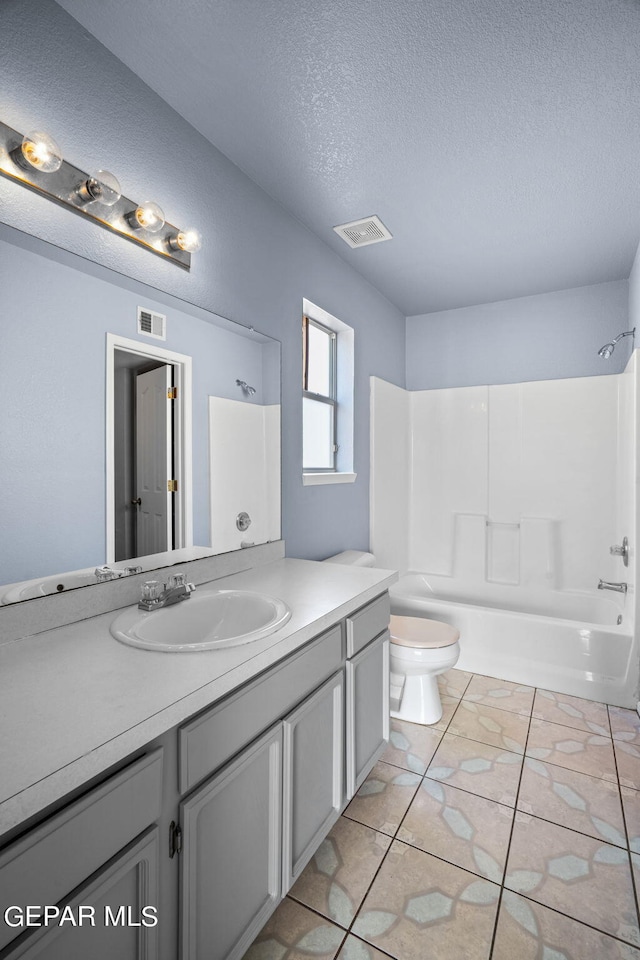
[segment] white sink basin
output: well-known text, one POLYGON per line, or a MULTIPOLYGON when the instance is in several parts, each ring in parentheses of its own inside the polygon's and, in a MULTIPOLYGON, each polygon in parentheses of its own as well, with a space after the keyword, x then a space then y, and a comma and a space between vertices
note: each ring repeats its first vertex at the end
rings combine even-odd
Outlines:
POLYGON ((143 611, 136 607, 127 609, 113 621, 110 628, 112 636, 124 643, 145 649, 167 652, 201 651, 236 646, 263 639, 281 628, 290 619, 291 611, 283 601, 256 592, 237 590, 218 590, 191 594, 190 599, 153 611, 143 611))
POLYGON ((97 581, 93 568, 91 570, 72 572, 14 584, 0 597, 0 603, 7 604, 62 592, 78 587, 96 583, 97 581))

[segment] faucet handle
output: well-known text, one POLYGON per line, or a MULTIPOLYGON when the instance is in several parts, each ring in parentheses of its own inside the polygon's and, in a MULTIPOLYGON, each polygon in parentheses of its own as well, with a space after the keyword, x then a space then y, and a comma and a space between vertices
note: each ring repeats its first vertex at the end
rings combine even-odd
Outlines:
POLYGON ((189 594, 195 590, 195 585, 187 581, 187 574, 185 573, 170 574, 167 585, 167 589, 169 590, 177 588, 184 588, 185 593, 189 594))
POLYGON ((162 582, 154 580, 150 580, 143 583, 141 587, 141 599, 145 601, 154 601, 160 599, 164 591, 164 586, 162 582))
POLYGON ((629 560, 629 547, 628 538, 625 536, 622 541, 622 544, 610 546, 610 554, 613 556, 619 556, 622 558, 624 566, 627 567, 629 560))

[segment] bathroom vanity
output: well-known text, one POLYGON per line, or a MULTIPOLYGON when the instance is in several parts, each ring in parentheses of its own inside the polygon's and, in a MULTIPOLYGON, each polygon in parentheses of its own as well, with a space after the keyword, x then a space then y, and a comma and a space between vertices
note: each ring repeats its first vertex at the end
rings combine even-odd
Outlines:
POLYGON ((0 958, 134 958, 238 960, 297 878, 380 754, 388 737, 388 587, 397 578, 393 572, 292 560, 281 560, 216 581, 215 588, 257 590, 283 600, 293 611, 288 624, 269 637, 241 647, 197 653, 161 653, 127 647, 109 635, 113 612, 0 646, 5 722, 3 732, 0 874, 1 907, 69 906, 61 926, 51 910, 50 925, 23 926, 28 917, 16 909, 0 927, 0 958), (29 717, 20 709, 28 689, 29 717))

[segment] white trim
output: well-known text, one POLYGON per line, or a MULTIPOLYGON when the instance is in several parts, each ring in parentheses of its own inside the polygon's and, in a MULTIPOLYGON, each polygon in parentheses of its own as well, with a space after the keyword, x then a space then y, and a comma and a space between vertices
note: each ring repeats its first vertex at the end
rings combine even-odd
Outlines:
POLYGON ((144 357, 161 360, 174 365, 178 390, 175 446, 176 450, 176 478, 178 482, 178 492, 176 516, 176 539, 175 548, 193 547, 192 412, 192 357, 139 341, 107 333, 106 340, 106 563, 115 562, 114 462, 114 398, 115 394, 114 365, 116 349, 144 357))
POLYGON ((348 472, 320 472, 316 473, 303 473, 303 485, 337 484, 352 483, 356 480, 357 474, 348 472))
MULTIPOLYGON (((313 480, 303 479, 305 484, 354 482, 356 475, 352 472, 354 465, 354 385, 355 381, 354 344, 355 332, 353 328, 303 297, 303 314, 334 331, 337 336, 336 392, 337 408, 337 441, 339 445, 336 462, 337 472, 329 474, 321 474, 322 478, 329 475, 332 479, 313 480), (334 479, 337 476, 345 479, 334 479)), ((303 477, 308 477, 312 474, 305 474, 303 469, 303 477)))

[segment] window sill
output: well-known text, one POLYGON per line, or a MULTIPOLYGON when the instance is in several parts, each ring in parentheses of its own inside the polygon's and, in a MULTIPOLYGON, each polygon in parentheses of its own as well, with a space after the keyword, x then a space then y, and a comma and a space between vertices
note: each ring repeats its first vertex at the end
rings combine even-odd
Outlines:
POLYGON ((303 473, 303 485, 333 484, 352 483, 355 481, 357 474, 345 472, 328 472, 324 473, 303 473))

